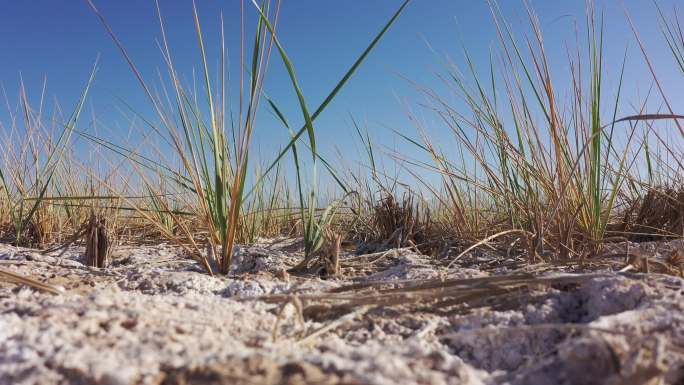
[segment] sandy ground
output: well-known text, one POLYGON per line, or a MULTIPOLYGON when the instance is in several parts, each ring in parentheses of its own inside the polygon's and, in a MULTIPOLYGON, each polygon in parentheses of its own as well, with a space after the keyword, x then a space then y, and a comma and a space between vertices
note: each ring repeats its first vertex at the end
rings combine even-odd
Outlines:
POLYGON ((0 268, 26 275, 65 289, 57 296, 22 285, 0 282, 0 384, 215 384, 238 383, 273 384, 641 384, 684 384, 684 280, 666 274, 619 274, 614 266, 537 268, 534 280, 518 269, 514 278, 505 278, 517 261, 498 256, 472 255, 448 269, 444 263, 405 250, 363 258, 343 258, 345 277, 336 279, 302 278, 284 273, 301 255, 291 241, 273 240, 240 250, 234 274, 228 277, 211 277, 169 245, 117 248, 111 268, 95 270, 82 265, 82 249, 74 247, 61 257, 0 244, 0 268))

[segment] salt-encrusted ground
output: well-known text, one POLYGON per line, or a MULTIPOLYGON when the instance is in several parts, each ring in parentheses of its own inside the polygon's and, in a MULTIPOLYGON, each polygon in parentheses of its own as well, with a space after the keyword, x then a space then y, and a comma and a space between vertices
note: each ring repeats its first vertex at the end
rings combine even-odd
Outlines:
MULTIPOLYGON (((266 242, 240 251, 236 273, 229 277, 212 277, 202 272, 196 263, 183 259, 174 246, 118 247, 112 267, 102 270, 87 268, 81 262, 81 248, 70 249, 62 258, 0 244, 0 267, 65 288, 61 296, 42 292, 22 285, 0 283, 0 384, 216 384, 239 383, 272 384, 578 384, 681 384, 684 380, 684 281, 676 277, 654 274, 621 275, 605 268, 593 276, 563 284, 543 285, 526 284, 494 302, 456 308, 423 306, 419 303, 369 302, 368 306, 317 310, 314 295, 332 293, 352 283, 416 280, 438 278, 447 281, 506 273, 500 269, 472 268, 492 265, 488 261, 452 268, 407 250, 347 265, 347 277, 339 279, 298 278, 283 272, 301 257, 288 242, 266 242), (264 295, 288 294, 280 298, 264 295)), ((458 291, 444 292, 444 301, 459 298, 458 291)), ((352 302, 364 292, 349 291, 347 300, 352 302)), ((559 275, 560 269, 540 273, 548 276, 559 275)))

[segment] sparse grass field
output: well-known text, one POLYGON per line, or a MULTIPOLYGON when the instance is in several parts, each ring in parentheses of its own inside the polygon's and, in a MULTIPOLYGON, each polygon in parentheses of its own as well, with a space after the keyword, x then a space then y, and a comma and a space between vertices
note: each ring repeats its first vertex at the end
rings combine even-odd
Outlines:
MULTIPOLYGON (((605 15, 590 5, 574 48, 568 49, 566 82, 558 82, 548 57, 542 28, 531 6, 526 9, 530 31, 514 31, 495 2, 489 4, 498 38, 489 67, 477 68, 466 51, 464 68, 446 61, 440 77, 448 94, 415 84, 427 102, 424 107, 454 139, 450 144, 436 143, 418 113, 405 112, 416 134, 395 133, 397 138, 414 148, 414 155, 398 154, 377 143, 353 120, 365 157, 362 171, 344 168, 319 151, 316 120, 334 100, 411 5, 406 0, 385 20, 379 20, 377 32, 318 106, 311 103, 298 84, 297 71, 277 33, 281 1, 243 1, 242 13, 257 15, 254 35, 241 35, 237 80, 227 81, 226 35, 207 38, 200 22, 201 3, 192 8, 200 64, 195 85, 187 86, 175 64, 160 3, 157 7, 163 70, 158 79, 146 79, 95 1, 86 0, 147 98, 150 117, 131 110, 141 139, 123 143, 102 137, 84 123, 88 94, 99 67, 84 75, 80 101, 66 109, 45 110, 45 89, 37 97, 23 87, 14 102, 5 94, 8 120, 0 122, 3 147, 0 158, 0 270, 0 383, 225 383, 252 379, 265 383, 389 383, 403 378, 410 383, 680 383, 684 380, 684 341, 677 331, 684 323, 681 301, 684 273, 684 111, 675 111, 657 73, 660 65, 680 68, 684 86, 684 36, 679 16, 654 6, 672 61, 655 63, 628 14, 636 54, 623 59, 644 61, 652 88, 643 100, 630 100, 631 110, 624 109, 624 66, 608 76, 605 66, 605 15), (125 359, 135 370, 121 374, 111 363, 81 368, 78 357, 64 358, 51 350, 51 361, 23 372, 9 364, 10 357, 23 355, 18 337, 35 326, 39 303, 47 309, 44 317, 69 320, 69 328, 96 327, 92 334, 47 336, 72 345, 82 337, 94 350, 110 331, 124 340, 147 328, 143 351, 149 353, 172 328, 179 337, 181 363, 173 362, 174 350, 166 345, 148 372, 125 359), (254 132, 259 129, 259 114, 273 114, 291 137, 268 162, 254 161, 254 132), (275 60, 284 66, 298 116, 287 116, 263 87, 275 60), (393 356, 421 360, 416 373, 404 377, 374 360, 393 356), (209 338, 217 357, 196 353, 201 338, 209 338), (34 310, 10 320, 12 300, 34 310), (113 319, 86 312, 69 313, 81 307, 111 310, 113 319), (220 42, 220 57, 207 57, 206 42, 220 42), (364 364, 356 368, 349 364, 356 343, 364 364), (386 352, 371 343, 375 328, 381 331, 380 343, 390 346, 386 352), (387 161, 402 169, 405 180, 386 169, 387 161), (278 345, 279 338, 298 346, 295 354, 278 345), (208 322, 211 334, 203 335, 197 322, 208 322), (224 349, 234 340, 242 357, 224 349), (166 315, 179 305, 178 321, 166 315), (507 329, 498 335, 482 325, 507 329), (28 295, 16 283, 38 290, 28 295), (335 345, 341 357, 328 356, 335 345), (390 344, 406 340, 405 349, 390 344), (266 362, 253 358, 266 352, 266 362), (186 310, 196 306, 201 316, 186 310), (218 61, 218 74, 209 70, 218 61)), ((42 340, 23 334, 29 348, 42 340)), ((122 359, 117 349, 103 361, 122 359)), ((119 349, 134 349, 135 343, 123 341, 119 349)))

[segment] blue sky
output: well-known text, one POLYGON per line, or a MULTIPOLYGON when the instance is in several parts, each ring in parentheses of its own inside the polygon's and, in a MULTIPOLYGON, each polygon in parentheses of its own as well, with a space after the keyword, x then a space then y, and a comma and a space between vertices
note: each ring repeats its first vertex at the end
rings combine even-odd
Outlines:
MULTIPOLYGON (((479 68, 488 68, 490 50, 496 47, 496 35, 487 3, 483 0, 414 0, 343 91, 319 120, 317 126, 321 146, 329 155, 338 147, 350 161, 355 159, 358 146, 350 119, 351 114, 368 130, 376 142, 393 148, 400 140, 391 133, 392 128, 413 136, 416 130, 407 118, 406 105, 420 112, 437 142, 447 144, 448 136, 433 117, 419 108, 422 97, 406 79, 445 92, 436 74, 444 72, 439 61, 447 57, 457 63, 463 63, 463 48, 468 50, 479 68)), ((142 113, 153 116, 143 93, 122 57, 85 1, 32 0, 28 1, 3 1, 0 17, 0 80, 12 101, 15 96, 21 73, 30 96, 37 101, 43 77, 47 77, 49 100, 57 99, 67 111, 74 105, 96 57, 100 56, 100 66, 88 106, 88 115, 98 117, 98 130, 113 138, 123 135, 127 124, 120 111, 124 108, 118 100, 122 99, 142 113)), ((315 108, 399 5, 400 0, 283 0, 279 36, 295 66, 300 83, 311 108, 315 108)), ((623 111, 629 115, 629 100, 635 102, 648 91, 651 79, 624 13, 631 15, 670 97, 675 99, 684 83, 661 37, 656 9, 650 1, 626 0, 622 1, 598 1, 596 7, 606 14, 606 88, 615 89, 624 50, 628 49, 623 111)), ((160 35, 152 0, 100 0, 96 3, 146 77, 154 80, 156 69, 165 69, 156 42, 160 35)), ((574 21, 584 21, 585 1, 529 1, 539 17, 547 50, 559 85, 569 85, 566 47, 574 47, 574 21)), ((189 79, 199 61, 190 0, 161 0, 161 6, 178 69, 189 79)), ((235 77, 239 37, 239 0, 198 0, 197 4, 210 49, 209 57, 217 57, 219 13, 224 12, 231 76, 235 77)), ((292 122, 301 123, 295 99, 282 65, 274 56, 265 89, 282 107, 292 122)), ((287 140, 287 132, 262 107, 253 147, 264 154, 270 154, 287 140)), ((501 1, 504 14, 521 35, 529 31, 523 2, 516 0, 501 1)), ((658 0, 659 5, 671 15, 675 0, 658 0)), ((250 3, 246 2, 247 11, 253 22, 254 13, 250 3)))

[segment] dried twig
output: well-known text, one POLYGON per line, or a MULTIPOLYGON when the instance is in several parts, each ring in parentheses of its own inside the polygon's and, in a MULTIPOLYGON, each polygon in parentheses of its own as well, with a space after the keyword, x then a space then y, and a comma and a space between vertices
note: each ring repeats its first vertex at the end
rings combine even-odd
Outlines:
POLYGON ((106 221, 104 217, 96 214, 92 210, 86 230, 86 265, 96 267, 103 268, 108 265, 111 249, 111 243, 109 231, 106 226, 106 221))
POLYGON ((59 287, 53 286, 39 281, 5 269, 0 268, 0 278, 3 278, 8 281, 16 283, 23 284, 30 286, 36 289, 44 291, 57 295, 64 293, 64 289, 59 287))
POLYGON ((338 327, 345 323, 350 322, 366 313, 371 307, 361 307, 354 312, 347 314, 312 332, 297 342, 300 344, 309 344, 313 342, 313 340, 325 333, 338 327))

